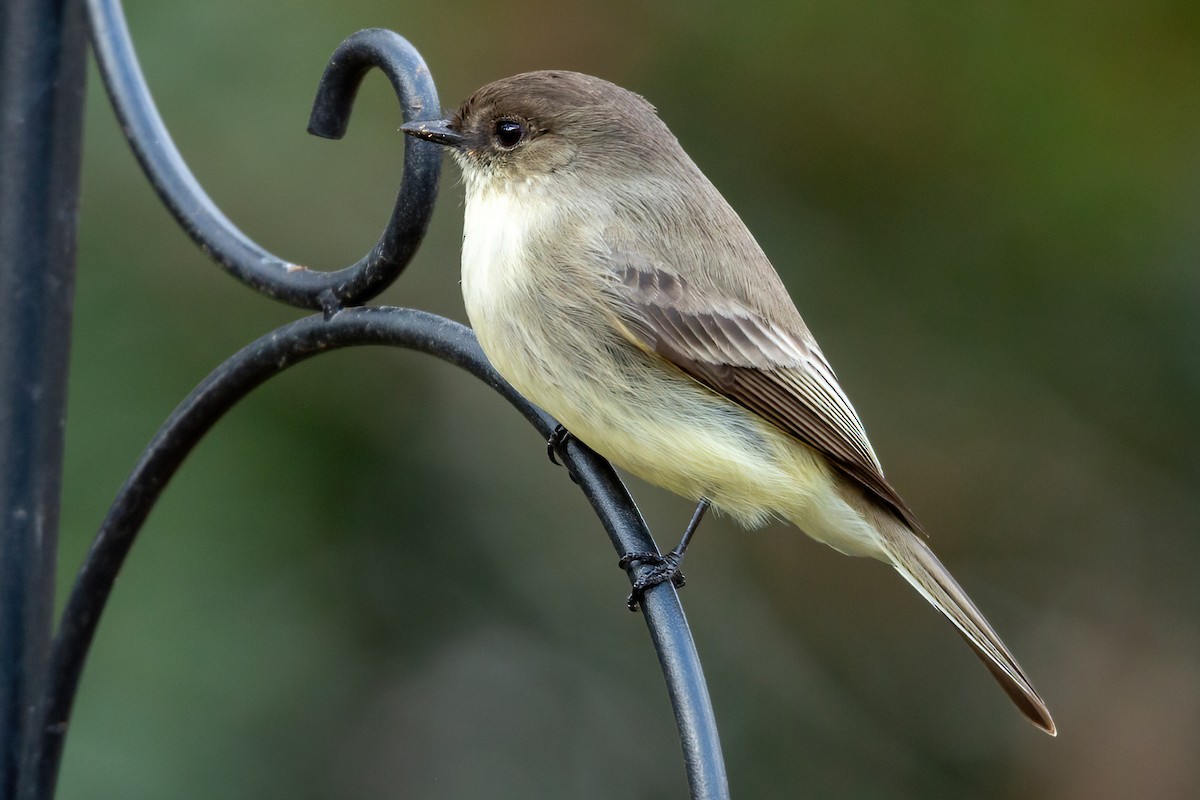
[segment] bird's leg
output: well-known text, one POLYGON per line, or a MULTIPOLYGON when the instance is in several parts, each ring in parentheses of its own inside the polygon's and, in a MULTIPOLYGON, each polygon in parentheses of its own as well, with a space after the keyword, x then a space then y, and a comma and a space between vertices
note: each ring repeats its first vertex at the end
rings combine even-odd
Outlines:
POLYGON ((547 441, 547 453, 551 463, 562 466, 557 457, 557 453, 562 450, 568 440, 572 438, 572 434, 562 424, 557 424, 547 441))
POLYGON ((686 579, 680 571, 680 567, 687 548, 699 524, 710 504, 709 499, 701 499, 678 545, 665 555, 646 552, 627 553, 620 559, 619 565, 623 570, 635 561, 654 565, 653 569, 634 583, 627 602, 630 611, 636 611, 643 599, 646 591, 654 586, 669 580, 678 588, 685 585, 686 579))

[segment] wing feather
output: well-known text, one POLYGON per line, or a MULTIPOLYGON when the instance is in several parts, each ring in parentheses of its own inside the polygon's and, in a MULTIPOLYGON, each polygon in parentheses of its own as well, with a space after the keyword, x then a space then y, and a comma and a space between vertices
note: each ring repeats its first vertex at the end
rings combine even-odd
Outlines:
POLYGON ((825 358, 807 330, 788 330, 730 298, 703 296, 687 280, 665 268, 638 258, 620 259, 612 288, 620 330, 641 348, 659 355, 705 386, 752 411, 823 454, 840 472, 854 480, 911 528, 920 531, 920 525, 894 488, 887 482, 858 417, 825 358))

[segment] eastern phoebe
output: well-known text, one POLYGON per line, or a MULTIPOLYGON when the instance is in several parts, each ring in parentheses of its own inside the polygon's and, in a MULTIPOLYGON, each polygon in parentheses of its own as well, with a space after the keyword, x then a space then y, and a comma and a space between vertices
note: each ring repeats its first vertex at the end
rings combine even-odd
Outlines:
MULTIPOLYGON (((646 99, 603 80, 572 72, 542 70, 497 81, 480 89, 448 119, 405 124, 403 132, 448 147, 465 175, 466 196, 461 283, 467 312, 483 349, 501 375, 590 447, 637 476, 701 503, 694 524, 708 502, 750 527, 778 517, 845 554, 873 557, 888 563, 953 623, 1025 716, 1051 735, 1056 729, 1046 706, 991 626, 921 539, 919 522, 887 480, 851 404, 768 259, 742 221, 684 151, 646 99)), ((674 578, 683 549, 677 548, 654 580, 674 578)))

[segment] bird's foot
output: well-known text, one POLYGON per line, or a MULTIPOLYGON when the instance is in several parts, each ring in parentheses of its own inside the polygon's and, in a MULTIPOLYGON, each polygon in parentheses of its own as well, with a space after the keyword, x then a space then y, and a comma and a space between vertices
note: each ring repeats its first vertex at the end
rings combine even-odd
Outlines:
POLYGON ((547 441, 547 454, 551 462, 556 465, 562 465, 556 456, 573 436, 563 425, 557 424, 547 441))
POLYGON ((620 559, 619 566, 626 570, 634 561, 653 566, 652 570, 636 580, 633 584, 631 592, 627 600, 627 606, 631 612, 637 611, 644 598, 646 591, 662 583, 669 581, 677 588, 683 587, 687 581, 680 570, 683 554, 672 551, 665 555, 649 552, 628 553, 620 559))

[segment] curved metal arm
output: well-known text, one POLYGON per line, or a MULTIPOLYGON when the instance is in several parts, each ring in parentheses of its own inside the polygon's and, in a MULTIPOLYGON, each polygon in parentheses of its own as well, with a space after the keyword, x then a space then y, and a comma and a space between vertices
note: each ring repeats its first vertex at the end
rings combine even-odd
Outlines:
MULTIPOLYGON (((183 162, 154 106, 135 58, 118 0, 85 0, 90 17, 94 47, 111 99, 137 157, 160 197, 196 243, 243 283, 287 303, 325 312, 283 327, 244 348, 201 383, 162 426, 116 498, 79 573, 59 625, 34 729, 39 746, 19 789, 22 800, 48 800, 53 793, 75 693, 98 622, 120 568, 149 512, 188 453, 223 415, 250 391, 286 368, 319 353, 352 345, 379 344, 417 349, 456 364, 487 383, 514 405, 547 438, 556 423, 514 391, 488 364, 469 329, 434 315, 407 309, 345 308, 371 299, 400 274, 422 240, 436 194, 441 155, 433 144, 406 138, 404 176, 390 223, 373 251, 350 268, 330 273, 310 271, 274 256, 241 233, 212 202, 183 162)), ((698 657, 674 587, 668 581, 648 592, 642 605, 675 711, 692 797, 716 800, 729 796, 717 730, 698 657)), ((392 80, 406 120, 423 117, 440 104, 421 56, 401 37, 388 31, 367 30, 350 37, 334 52, 320 86, 308 128, 317 135, 336 138, 344 133, 357 88, 370 67, 380 67, 392 80)), ((594 507, 619 554, 657 550, 641 516, 610 465, 573 439, 565 447, 564 462, 594 507)), ((650 567, 629 568, 631 583, 650 567)))
MULTIPOLYGON (((387 74, 401 103, 404 121, 427 117, 430 109, 439 113, 440 104, 427 67, 419 54, 407 41, 391 30, 367 29, 349 36, 334 52, 320 82, 308 125, 308 133, 325 138, 339 139, 345 134, 359 85, 373 66, 387 74)), ((419 148, 405 143, 404 176, 389 223, 374 248, 355 265, 327 277, 346 279, 329 290, 340 300, 339 307, 359 304, 372 298, 394 281, 412 258, 425 234, 436 198, 442 157, 440 146, 418 140, 419 148)))
MULTIPOLYGON (((87 0, 93 45, 109 96, 139 163, 164 203, 195 243, 237 279, 260 292, 292 305, 331 313, 343 307, 364 303, 379 294, 398 276, 415 252, 428 224, 436 194, 442 156, 437 146, 405 136, 404 177, 391 218, 377 245, 353 266, 334 272, 317 272, 281 259, 255 243, 226 218, 196 180, 177 149, 155 107, 134 52, 119 0, 87 0)), ((309 131, 335 139, 344 133, 358 83, 371 67, 379 67, 392 81, 406 121, 426 117, 429 108, 441 108, 430 74, 420 55, 404 38, 389 30, 371 29, 351 35, 334 53, 320 84, 309 131)))
MULTIPOLYGON (((154 437, 115 500, 88 553, 66 605, 54 644, 43 704, 42 749, 39 755, 38 798, 51 797, 73 701, 92 638, 116 577, 140 529, 166 485, 192 449, 231 407, 268 379, 291 366, 320 353, 354 345, 377 344, 410 348, 434 355, 463 368, 497 391, 530 421, 544 439, 554 430, 555 421, 521 396, 489 365, 469 328, 427 312, 396 308, 358 308, 344 310, 326 321, 321 316, 304 318, 274 331, 243 349, 208 376, 177 408, 154 437)), ((644 598, 644 613, 663 670, 676 717, 693 797, 708 800, 729 796, 718 734, 699 659, 674 587, 668 581, 652 589, 644 598)), ((618 553, 658 550, 637 508, 610 464, 576 441, 567 445, 563 460, 598 514, 618 553)), ((647 566, 628 570, 632 583, 647 566)))

